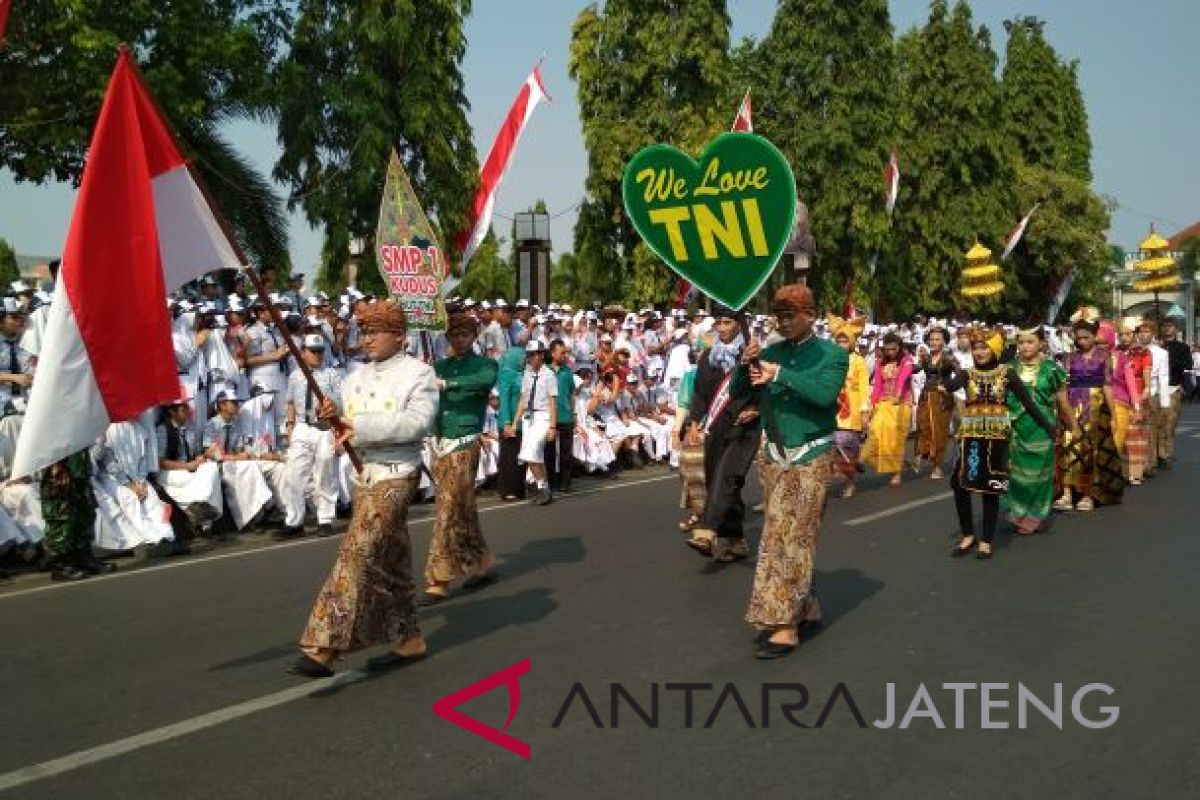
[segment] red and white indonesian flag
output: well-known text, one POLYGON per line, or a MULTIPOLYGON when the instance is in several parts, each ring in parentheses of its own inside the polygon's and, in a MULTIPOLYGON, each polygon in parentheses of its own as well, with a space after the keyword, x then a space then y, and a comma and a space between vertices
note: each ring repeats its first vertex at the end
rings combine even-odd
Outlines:
POLYGON ((11 4, 11 0, 0 0, 0 45, 5 42, 6 27, 11 4))
POLYGON ((25 476, 94 443, 111 422, 130 421, 152 406, 178 399, 181 394, 165 297, 167 292, 214 269, 239 267, 241 260, 196 183, 164 119, 155 104, 128 52, 122 49, 108 87, 92 140, 68 235, 24 423, 14 459, 13 477, 25 476))
MULTIPOLYGON (((461 253, 460 272, 464 271, 471 258, 489 230, 499 186, 508 168, 517 144, 533 112, 542 99, 550 99, 544 88, 539 64, 526 79, 496 136, 480 174, 480 183, 473 200, 469 227, 456 237, 455 245, 461 253)), ((457 281, 447 280, 443 285, 442 290, 445 294, 457 281)))
POLYGON ((1025 232, 1031 218, 1040 205, 1038 202, 1010 233, 999 260, 1003 260, 1010 255, 1019 243, 1025 232))
POLYGON ((898 195, 900 177, 900 172, 896 153, 893 151, 890 156, 890 160, 885 170, 885 188, 886 208, 887 214, 892 215, 898 195))
POLYGON ((747 90, 731 128, 731 131, 753 132, 752 117, 752 104, 750 91, 747 90))

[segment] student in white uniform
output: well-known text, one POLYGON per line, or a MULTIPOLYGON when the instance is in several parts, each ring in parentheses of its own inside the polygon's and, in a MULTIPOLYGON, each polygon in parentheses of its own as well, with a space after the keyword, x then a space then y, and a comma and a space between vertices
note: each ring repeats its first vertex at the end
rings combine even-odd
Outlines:
POLYGON ((538 491, 531 501, 538 505, 548 505, 552 500, 544 461, 545 443, 554 441, 556 436, 558 387, 555 375, 545 364, 547 352, 545 344, 539 340, 531 340, 525 347, 527 363, 522 379, 521 392, 513 423, 521 427, 521 443, 518 460, 528 466, 534 477, 538 491))
POLYGON ((219 466, 205 457, 192 441, 187 424, 191 414, 187 399, 162 407, 163 420, 157 427, 158 471, 155 480, 171 499, 177 503, 198 527, 205 528, 222 513, 224 506, 219 466))
MULTIPOLYGON (((308 497, 312 498, 316 511, 319 536, 332 535, 338 497, 337 460, 333 431, 329 423, 318 419, 319 404, 302 371, 297 370, 290 376, 286 398, 286 414, 289 443, 287 453, 284 503, 286 512, 285 527, 278 536, 283 539, 302 535, 308 497)), ((322 365, 326 356, 326 341, 319 333, 304 336, 302 355, 323 395, 332 401, 340 416, 342 408, 342 378, 340 370, 322 365)))
POLYGON ((216 393, 214 403, 217 413, 204 426, 202 442, 207 457, 219 463, 226 504, 236 530, 240 531, 253 521, 274 502, 275 493, 267 479, 270 472, 273 482, 280 483, 281 464, 277 461, 258 459, 246 450, 246 437, 238 419, 239 401, 235 391, 223 389, 216 393))
POLYGON ((110 424, 104 436, 91 449, 93 468, 92 484, 97 503, 95 530, 95 545, 108 550, 129 550, 144 544, 154 544, 175 539, 167 508, 149 483, 149 474, 157 470, 157 448, 149 432, 139 421, 130 421, 110 424))
MULTIPOLYGON (((256 299, 252 305, 252 309, 258 319, 247 328, 246 367, 250 384, 257 384, 280 395, 286 391, 286 365, 289 354, 285 338, 287 334, 276 329, 272 323, 269 311, 261 299, 256 299)), ((277 429, 282 430, 286 411, 283 403, 276 403, 275 414, 277 429)))

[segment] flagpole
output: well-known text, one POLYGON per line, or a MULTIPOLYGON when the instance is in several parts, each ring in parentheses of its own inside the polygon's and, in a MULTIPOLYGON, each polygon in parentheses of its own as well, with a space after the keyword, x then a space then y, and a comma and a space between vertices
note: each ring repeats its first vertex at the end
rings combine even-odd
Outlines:
MULTIPOLYGON (((300 350, 286 330, 282 317, 270 298, 268 289, 257 271, 249 266, 247 257, 239 245, 230 225, 214 201, 202 177, 189 160, 186 167, 191 177, 240 262, 243 271, 251 281, 270 315, 273 322, 282 334, 287 348, 301 370, 310 389, 319 403, 323 403, 326 398, 316 381, 311 369, 304 361, 300 350)), ((153 108, 163 123, 163 127, 172 138, 182 154, 188 152, 180 143, 173 127, 152 94, 147 90, 146 95, 150 100, 153 108)), ((362 459, 349 442, 344 442, 343 448, 357 472, 362 472, 364 465, 362 459)), ((145 80, 134 58, 130 58, 129 63, 135 78, 145 86, 145 80)), ((343 430, 340 420, 334 419, 331 424, 339 433, 343 430)), ((128 51, 128 46, 123 43, 118 47, 119 52, 128 51)))

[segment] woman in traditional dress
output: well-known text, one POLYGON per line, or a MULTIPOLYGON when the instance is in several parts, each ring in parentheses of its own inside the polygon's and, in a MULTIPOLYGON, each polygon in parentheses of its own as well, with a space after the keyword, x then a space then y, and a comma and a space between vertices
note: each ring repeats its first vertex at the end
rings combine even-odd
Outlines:
POLYGON ((922 460, 928 460, 932 466, 931 479, 940 479, 944 477, 942 469, 955 405, 953 393, 946 391, 945 384, 958 367, 958 361, 945 350, 949 335, 943 327, 932 327, 925 333, 924 341, 928 349, 920 358, 918 368, 925 378, 916 411, 917 434, 913 467, 914 472, 920 472, 922 460))
POLYGON ((1073 323, 1075 350, 1067 359, 1068 386, 1067 397, 1071 412, 1081 433, 1065 432, 1058 443, 1058 483, 1062 494, 1052 507, 1060 511, 1092 511, 1096 506, 1119 503, 1124 485, 1119 449, 1115 440, 1114 397, 1117 393, 1110 355, 1112 339, 1101 342, 1097 334, 1103 331, 1111 337, 1111 327, 1095 320, 1080 318, 1073 323))
POLYGON ((849 498, 855 493, 855 479, 860 468, 859 460, 864 426, 864 413, 870 410, 870 378, 865 359, 855 351, 856 342, 865 325, 865 318, 844 319, 831 314, 828 319, 828 327, 834 342, 848 353, 849 365, 843 387, 838 397, 837 426, 834 436, 833 473, 845 479, 840 497, 849 498))
MULTIPOLYGON (((992 558, 992 543, 998 518, 1000 497, 1009 487, 1009 455, 1012 426, 1008 404, 1014 399, 1053 442, 1054 427, 1038 407, 1013 366, 999 362, 1004 346, 1004 336, 1000 331, 982 326, 973 326, 969 332, 974 366, 965 376, 966 395, 959 432, 958 456, 951 481, 960 528, 960 540, 950 553, 954 557, 962 557, 977 549, 977 559, 992 558), (981 534, 976 537, 971 494, 982 495, 983 515, 981 534)), ((948 388, 957 391, 959 382, 955 379, 948 388)))
POLYGON ((494 360, 474 353, 473 348, 478 332, 478 322, 468 314, 455 313, 450 316, 446 334, 452 355, 435 364, 440 399, 431 446, 434 458, 432 471, 437 490, 435 517, 425 574, 426 587, 420 600, 422 605, 434 605, 448 598, 451 581, 462 578, 464 588, 474 589, 495 581, 495 559, 482 535, 476 503, 475 486, 481 451, 480 439, 486 416, 489 396, 499 370, 494 360))
POLYGON ((912 387, 913 361, 904 350, 901 338, 891 331, 883 339, 880 360, 876 367, 871 395, 872 410, 863 412, 864 423, 869 420, 869 435, 861 455, 864 462, 869 464, 879 473, 892 475, 890 486, 900 486, 907 438, 912 419, 912 387))
POLYGON ((1128 384, 1127 395, 1119 392, 1114 394, 1115 404, 1114 411, 1118 450, 1122 453, 1128 484, 1135 486, 1141 485, 1150 463, 1151 443, 1149 409, 1150 395, 1149 391, 1152 368, 1152 355, 1149 349, 1140 343, 1136 335, 1140 320, 1133 318, 1125 318, 1120 327, 1121 348, 1116 360, 1116 372, 1125 376, 1128 384))
MULTIPOLYGON (((1009 415, 1012 422, 1009 487, 1001 502, 1001 509, 1020 535, 1034 534, 1050 515, 1054 499, 1055 441, 1014 396, 1010 395, 1008 401, 1009 415)), ((1066 421, 1072 435, 1079 437, 1082 433, 1067 400, 1067 374, 1061 367, 1045 355, 1045 334, 1041 326, 1018 332, 1015 374, 1024 385, 1045 419, 1053 419, 1057 416, 1066 421)))

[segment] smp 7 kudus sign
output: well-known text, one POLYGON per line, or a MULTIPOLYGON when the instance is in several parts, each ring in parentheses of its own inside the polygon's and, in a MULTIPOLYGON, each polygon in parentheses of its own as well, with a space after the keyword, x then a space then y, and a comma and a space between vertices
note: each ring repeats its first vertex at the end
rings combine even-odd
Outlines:
POLYGON ((754 296, 773 271, 789 238, 795 218, 796 194, 792 169, 781 153, 767 140, 751 133, 734 132, 718 135, 696 160, 668 145, 654 145, 637 152, 624 172, 622 188, 626 212, 647 245, 679 275, 718 302, 740 309, 754 296))

